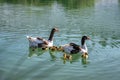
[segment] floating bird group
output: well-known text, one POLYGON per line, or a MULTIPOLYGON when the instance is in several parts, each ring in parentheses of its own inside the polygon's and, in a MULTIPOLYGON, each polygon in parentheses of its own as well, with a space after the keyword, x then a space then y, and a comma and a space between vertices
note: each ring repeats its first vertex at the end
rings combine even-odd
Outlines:
POLYGON ((72 55, 71 57, 72 54, 76 54, 80 53, 82 58, 86 58, 87 60, 88 56, 88 50, 86 44, 86 40, 90 40, 91 39, 87 36, 82 36, 81 41, 81 45, 79 45, 75 43, 70 43, 62 45, 61 45, 58 47, 53 45, 53 40, 54 42, 53 36, 54 38, 54 33, 60 31, 56 28, 52 28, 51 32, 49 36, 48 40, 45 39, 41 37, 35 37, 27 36, 27 38, 29 42, 29 47, 36 48, 41 48, 43 50, 50 49, 48 50, 55 51, 60 51, 64 52, 63 57, 65 59, 72 59, 72 55))

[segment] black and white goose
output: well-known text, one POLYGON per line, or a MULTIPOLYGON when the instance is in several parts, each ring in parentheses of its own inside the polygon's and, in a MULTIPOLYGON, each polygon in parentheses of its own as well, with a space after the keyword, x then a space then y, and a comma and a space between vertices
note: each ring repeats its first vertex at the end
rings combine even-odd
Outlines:
POLYGON ((44 39, 40 37, 33 37, 27 36, 27 38, 29 41, 29 46, 32 47, 45 48, 52 47, 53 45, 53 39, 54 33, 60 31, 56 28, 53 28, 51 31, 50 35, 48 39, 49 40, 44 39))
POLYGON ((86 57, 87 59, 88 55, 88 51, 85 41, 90 39, 90 38, 86 36, 82 36, 81 42, 81 46, 78 45, 74 43, 71 43, 60 46, 61 50, 62 50, 66 53, 73 54, 82 53, 82 57, 86 57))

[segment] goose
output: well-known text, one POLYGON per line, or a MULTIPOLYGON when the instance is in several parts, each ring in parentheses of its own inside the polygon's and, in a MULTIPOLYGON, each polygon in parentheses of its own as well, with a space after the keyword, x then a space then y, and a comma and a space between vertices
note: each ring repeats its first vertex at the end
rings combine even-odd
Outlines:
POLYGON ((50 35, 48 39, 49 40, 44 39, 40 37, 35 37, 27 36, 27 38, 29 41, 29 46, 34 48, 38 47, 39 48, 45 49, 49 47, 52 47, 53 45, 53 39, 54 33, 60 31, 56 28, 52 28, 50 35))
POLYGON ((88 58, 88 51, 85 41, 91 39, 87 36, 82 36, 81 42, 81 46, 78 45, 74 43, 71 43, 60 46, 60 47, 63 51, 64 52, 69 54, 73 54, 82 53, 82 57, 87 58, 88 58))

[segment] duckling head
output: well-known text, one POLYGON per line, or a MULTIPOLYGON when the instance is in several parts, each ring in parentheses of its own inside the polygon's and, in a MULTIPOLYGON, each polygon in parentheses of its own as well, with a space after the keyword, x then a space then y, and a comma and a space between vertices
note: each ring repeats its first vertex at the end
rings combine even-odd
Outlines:
POLYGON ((60 45, 57 49, 59 51, 63 51, 63 49, 60 45))
POLYGON ((57 51, 58 47, 57 49, 57 46, 51 46, 53 47, 49 47, 49 50, 53 51, 57 51))
POLYGON ((82 58, 83 58, 87 59, 88 57, 88 53, 84 53, 82 54, 82 58))
POLYGON ((44 47, 40 49, 44 50, 48 50, 48 48, 46 47, 44 47))
POLYGON ((70 60, 72 59, 72 56, 71 55, 63 54, 63 57, 66 61, 67 59, 70 60))

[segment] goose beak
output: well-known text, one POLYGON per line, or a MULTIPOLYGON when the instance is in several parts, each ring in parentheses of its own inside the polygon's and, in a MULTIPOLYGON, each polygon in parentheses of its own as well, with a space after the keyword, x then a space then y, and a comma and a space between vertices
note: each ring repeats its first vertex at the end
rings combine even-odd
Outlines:
POLYGON ((90 37, 87 37, 87 40, 90 40, 90 37))
POLYGON ((59 30, 57 29, 54 31, 59 32, 59 30))
POLYGON ((57 32, 59 31, 58 28, 53 28, 52 31, 57 32))

